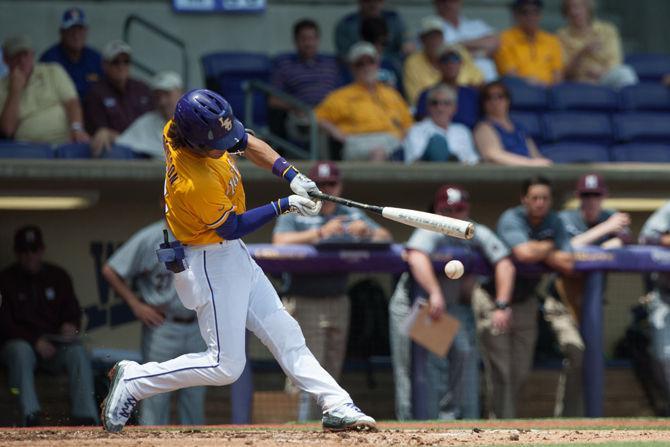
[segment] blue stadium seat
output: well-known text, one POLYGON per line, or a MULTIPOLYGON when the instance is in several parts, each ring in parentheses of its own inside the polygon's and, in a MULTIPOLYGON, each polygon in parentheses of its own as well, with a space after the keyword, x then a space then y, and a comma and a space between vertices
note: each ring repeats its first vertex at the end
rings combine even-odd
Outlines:
POLYGON ((543 141, 543 136, 541 123, 539 115, 535 113, 531 112, 520 112, 516 111, 510 113, 510 117, 512 121, 518 123, 523 126, 528 133, 529 137, 530 135, 537 144, 543 141))
POLYGON ((545 141, 550 142, 572 142, 601 144, 610 145, 614 140, 614 138, 611 121, 608 114, 602 113, 570 112, 554 112, 546 114, 542 117, 542 121, 544 130, 545 141))
POLYGON ((603 162, 610 162, 610 156, 607 146, 603 145, 582 143, 558 143, 551 145, 541 146, 540 150, 543 155, 556 163, 580 163, 603 162))
POLYGON ((613 146, 610 149, 612 161, 621 162, 655 162, 670 163, 670 144, 653 144, 632 143, 613 146))
POLYGON ((617 140, 621 142, 634 142, 639 143, 643 142, 658 143, 670 143, 670 113, 635 112, 618 114, 613 116, 613 122, 616 133, 617 140))
POLYGON ((619 99, 616 92, 610 88, 596 85, 573 83, 564 83, 553 87, 549 90, 550 106, 553 110, 593 111, 604 112, 616 112, 619 108, 619 99))
POLYGON ((91 153, 90 146, 86 143, 72 143, 59 146, 56 152, 57 158, 70 159, 87 159, 91 158, 91 153))
POLYGON ((54 150, 49 144, 45 144, 25 142, 20 142, 8 140, 0 141, 0 158, 27 159, 49 159, 54 158, 54 150))
POLYGON ((134 152, 128 147, 114 144, 109 150, 105 152, 101 158, 106 159, 123 159, 128 160, 133 159, 144 158, 134 152))
MULTIPOLYGON (((236 116, 244 122, 245 116, 243 82, 254 79, 269 82, 271 65, 270 59, 266 54, 234 52, 219 52, 203 55, 202 61, 207 88, 217 91, 225 97, 231 105, 236 116)), ((254 95, 254 125, 264 125, 267 120, 267 100, 264 94, 258 93, 254 95)), ((252 123, 245 123, 248 127, 252 123)))
POLYGON ((622 88, 620 92, 621 104, 623 109, 629 111, 670 111, 670 89, 659 83, 643 83, 622 88))
POLYGON ((543 87, 532 85, 519 78, 511 77, 505 77, 502 80, 510 91, 511 97, 511 109, 516 110, 545 111, 548 107, 548 97, 547 90, 543 87))
POLYGON ((631 54, 626 56, 625 63, 633 67, 639 78, 640 82, 659 82, 664 75, 670 73, 670 55, 666 54, 641 53, 637 54, 631 54))

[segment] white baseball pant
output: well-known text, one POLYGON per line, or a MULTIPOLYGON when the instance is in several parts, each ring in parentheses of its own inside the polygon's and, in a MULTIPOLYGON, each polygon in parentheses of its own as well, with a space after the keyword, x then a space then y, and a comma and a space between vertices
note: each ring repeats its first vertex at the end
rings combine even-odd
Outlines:
POLYGON ((353 400, 321 366, 306 346, 300 327, 284 308, 275 290, 263 272, 251 257, 243 242, 237 240, 202 246, 186 247, 186 258, 189 268, 175 275, 175 286, 184 306, 197 312, 201 334, 207 346, 206 352, 187 354, 162 363, 153 362, 129 367, 124 380, 130 393, 139 400, 158 394, 192 386, 213 386, 230 384, 239 378, 245 366, 245 327, 253 332, 270 350, 283 370, 300 389, 314 395, 324 412, 353 400))

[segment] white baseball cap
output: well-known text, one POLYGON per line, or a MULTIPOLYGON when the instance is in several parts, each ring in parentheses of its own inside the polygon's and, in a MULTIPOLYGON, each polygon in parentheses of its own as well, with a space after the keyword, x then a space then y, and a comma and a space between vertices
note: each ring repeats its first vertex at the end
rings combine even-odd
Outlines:
POLYGON ((132 51, 131 47, 125 42, 121 40, 114 40, 107 43, 104 48, 102 54, 104 60, 109 61, 113 60, 120 54, 124 54, 131 55, 132 51))
POLYGON ((429 33, 437 31, 443 34, 444 30, 444 24, 443 19, 437 16, 426 16, 421 21, 421 26, 419 35, 422 36, 429 33))
POLYGON ((152 90, 170 91, 175 90, 183 90, 183 82, 181 76, 177 73, 173 71, 163 71, 158 73, 151 79, 150 84, 152 90))
POLYGON ((376 60, 378 57, 378 53, 375 47, 371 43, 364 41, 360 41, 353 45, 350 49, 348 53, 347 59, 350 63, 354 63, 363 56, 367 56, 371 57, 376 60))

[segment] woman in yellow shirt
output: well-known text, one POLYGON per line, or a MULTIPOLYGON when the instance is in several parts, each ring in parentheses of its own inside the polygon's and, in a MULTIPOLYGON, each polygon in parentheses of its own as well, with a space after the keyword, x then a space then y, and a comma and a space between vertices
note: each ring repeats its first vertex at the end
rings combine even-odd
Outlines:
POLYGON ((622 56, 621 41, 617 28, 610 23, 594 19, 594 5, 593 0, 563 0, 562 7, 562 12, 567 21, 567 26, 557 32, 566 56, 566 79, 573 81, 600 84, 618 88, 637 83, 637 75, 631 67, 622 64, 622 56))

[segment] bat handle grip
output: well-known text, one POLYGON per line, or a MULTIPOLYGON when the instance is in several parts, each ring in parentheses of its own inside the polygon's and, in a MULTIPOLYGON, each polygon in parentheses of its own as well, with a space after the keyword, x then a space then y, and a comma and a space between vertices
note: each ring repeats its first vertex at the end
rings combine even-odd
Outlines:
POLYGON ((328 199, 328 195, 323 193, 319 191, 320 192, 310 192, 309 195, 314 198, 323 199, 327 200, 328 199))
POLYGON ((167 229, 163 229, 164 243, 167 245, 169 245, 169 236, 168 231, 167 229))

